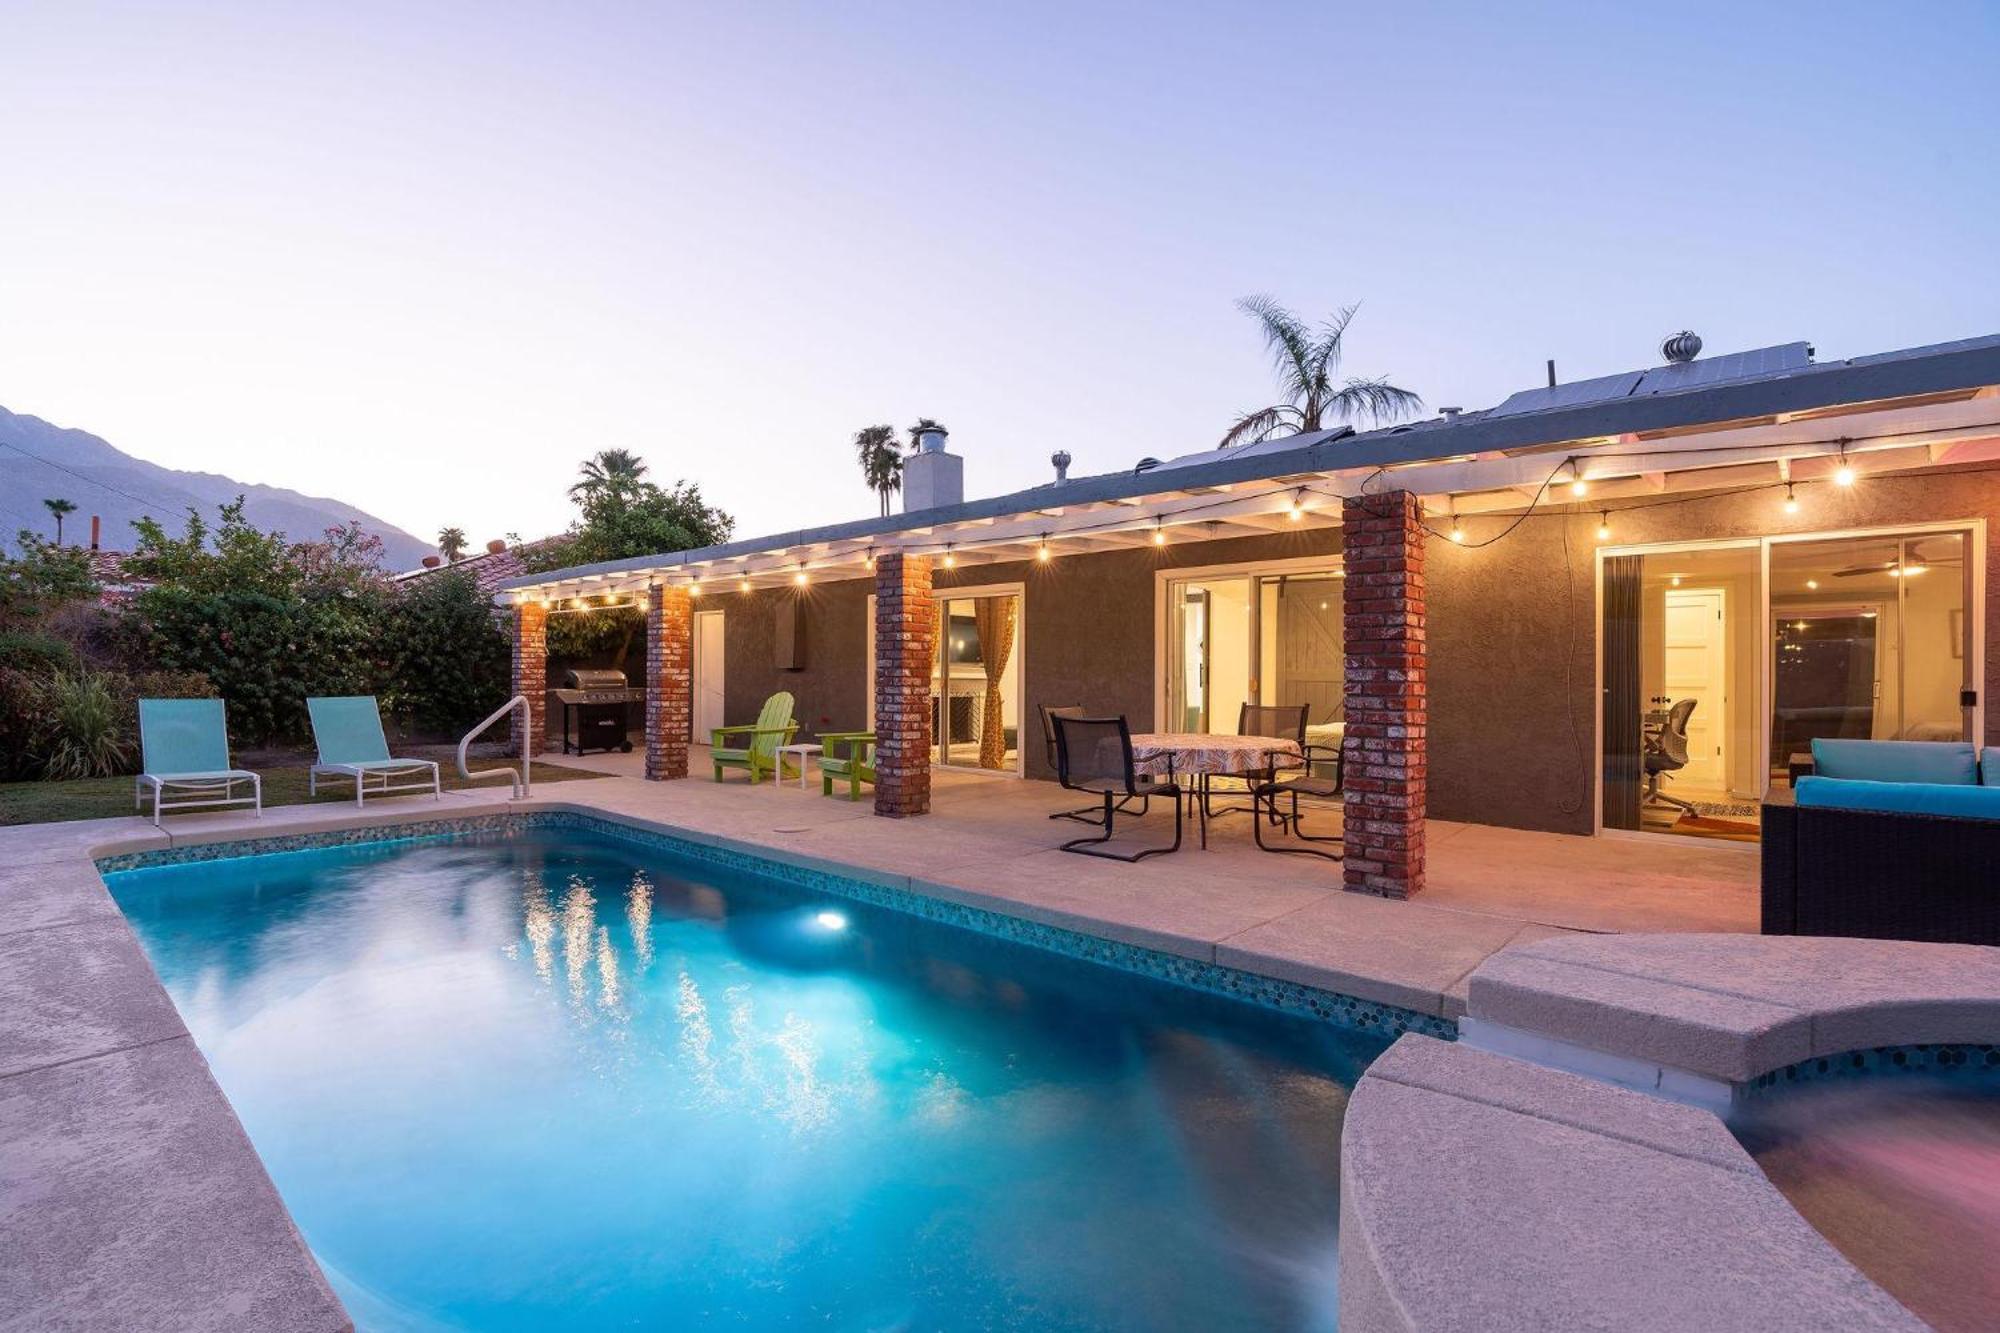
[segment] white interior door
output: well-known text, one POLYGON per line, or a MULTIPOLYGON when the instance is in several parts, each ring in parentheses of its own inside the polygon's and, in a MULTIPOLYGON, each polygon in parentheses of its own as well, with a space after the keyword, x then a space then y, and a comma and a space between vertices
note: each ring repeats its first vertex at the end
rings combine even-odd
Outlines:
POLYGON ((694 618, 693 709, 694 740, 705 744, 712 734, 712 729, 725 725, 724 707, 725 654, 724 611, 705 611, 696 613, 694 618))
POLYGON ((1663 679, 1666 693, 1676 702, 1692 697, 1696 702, 1687 724, 1689 758, 1686 766, 1675 775, 1683 785, 1726 789, 1727 679, 1725 596, 1723 588, 1673 590, 1666 594, 1664 624, 1665 655, 1663 679))

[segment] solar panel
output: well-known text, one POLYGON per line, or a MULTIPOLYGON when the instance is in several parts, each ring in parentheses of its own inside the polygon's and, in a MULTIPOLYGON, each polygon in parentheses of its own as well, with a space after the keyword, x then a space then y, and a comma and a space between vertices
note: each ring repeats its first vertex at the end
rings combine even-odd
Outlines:
POLYGON ((1647 372, 1634 371, 1619 374, 1517 392, 1486 415, 1502 417, 1557 408, 1565 408, 1629 397, 1647 372))
POLYGON ((1700 387, 1746 379, 1775 376, 1806 368, 1812 365, 1812 349, 1809 343, 1801 341, 1646 370, 1634 394, 1645 395, 1700 387))

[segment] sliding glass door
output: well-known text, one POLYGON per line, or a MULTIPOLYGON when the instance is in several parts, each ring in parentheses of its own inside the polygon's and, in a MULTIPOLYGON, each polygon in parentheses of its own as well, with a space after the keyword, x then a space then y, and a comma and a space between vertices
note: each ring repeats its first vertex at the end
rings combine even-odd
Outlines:
POLYGON ((1341 716, 1344 667, 1341 579, 1336 569, 1324 568, 1272 571, 1253 568, 1172 579, 1166 583, 1163 726, 1168 730, 1213 734, 1235 734, 1244 703, 1302 704, 1312 725, 1335 725, 1341 716))
POLYGON ((938 650, 931 669, 932 759, 937 765, 995 772, 1020 772, 1020 593, 1009 591, 988 593, 975 591, 972 595, 949 594, 938 597, 938 650))
POLYGON ((1601 565, 1601 826, 1745 841, 1757 838, 1759 806, 1819 738, 1962 741, 1975 735, 1979 648, 1967 608, 1974 605, 1974 531, 1945 529, 1744 541, 1605 554, 1601 565))

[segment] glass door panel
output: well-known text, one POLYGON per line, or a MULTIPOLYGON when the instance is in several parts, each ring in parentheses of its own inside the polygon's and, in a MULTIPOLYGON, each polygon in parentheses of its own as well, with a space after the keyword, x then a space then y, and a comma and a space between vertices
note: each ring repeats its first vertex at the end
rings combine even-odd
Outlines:
POLYGON ((938 598, 938 654, 931 672, 933 762, 945 766, 1009 772, 1020 770, 1020 596, 1011 593, 988 596, 938 598))
POLYGON ((1815 737, 1947 741, 1969 739, 1972 710, 1963 701, 1972 687, 1966 533, 1944 532, 1773 543, 1771 553, 1773 673, 1772 764, 1781 770, 1791 756, 1807 754, 1815 737))
POLYGON ((1236 733, 1242 703, 1257 701, 1253 657, 1256 605, 1249 576, 1211 579, 1170 584, 1169 605, 1170 629, 1167 725, 1170 730, 1219 734, 1236 733))

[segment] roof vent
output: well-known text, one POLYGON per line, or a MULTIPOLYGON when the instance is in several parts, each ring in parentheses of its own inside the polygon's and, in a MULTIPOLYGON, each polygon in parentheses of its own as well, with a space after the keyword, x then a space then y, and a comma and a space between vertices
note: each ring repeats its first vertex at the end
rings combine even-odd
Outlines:
POLYGON ((1135 473, 1143 473, 1158 468, 1162 461, 1152 456, 1142 457, 1133 469, 1135 473))
POLYGON ((1702 339, 1692 331, 1684 330, 1667 338, 1661 344, 1661 354, 1668 363, 1679 364, 1693 361, 1701 352, 1703 345, 1702 339))
POLYGON ((1439 408, 1439 416, 1447 420, 1455 418, 1460 415, 1463 410, 1461 407, 1453 406, 1439 408))
POLYGON ((1072 461, 1071 455, 1065 450, 1059 450, 1051 456, 1051 461, 1056 473, 1055 483, 1059 485, 1065 483, 1067 479, 1067 471, 1072 461))

